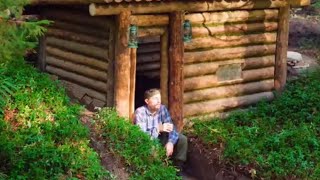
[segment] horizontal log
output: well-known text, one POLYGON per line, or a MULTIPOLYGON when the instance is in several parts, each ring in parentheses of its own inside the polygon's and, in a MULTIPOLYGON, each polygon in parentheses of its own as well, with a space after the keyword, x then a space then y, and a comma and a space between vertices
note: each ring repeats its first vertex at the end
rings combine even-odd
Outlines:
POLYGON ((30 0, 29 2, 33 5, 38 5, 53 4, 70 5, 78 4, 82 4, 97 3, 104 3, 110 0, 30 0))
POLYGON ((144 44, 140 45, 139 43, 139 49, 138 47, 137 52, 138 54, 149 53, 160 52, 160 43, 151 43, 153 44, 149 43, 151 44, 144 44))
POLYGON ((243 71, 243 77, 242 77, 245 83, 246 82, 255 81, 265 79, 274 78, 274 67, 266 67, 268 68, 256 69, 255 69, 243 71))
POLYGON ((82 25, 84 25, 99 28, 106 30, 111 27, 114 27, 114 22, 111 17, 92 17, 86 12, 88 11, 83 11, 71 9, 60 9, 46 8, 40 13, 46 18, 54 20, 58 20, 65 21, 82 25))
POLYGON ((193 25, 198 24, 222 24, 227 23, 244 22, 248 23, 249 22, 262 21, 277 20, 278 16, 278 10, 274 9, 270 10, 271 9, 268 9, 264 10, 258 10, 248 11, 244 10, 232 11, 214 12, 210 13, 211 12, 197 13, 187 14, 184 19, 188 19, 193 25))
POLYGON ((184 93, 184 102, 185 104, 193 102, 202 101, 206 101, 214 99, 230 97, 235 96, 245 95, 257 93, 261 92, 272 91, 274 88, 274 80, 272 79, 268 79, 270 80, 265 80, 261 81, 242 84, 238 84, 218 87, 192 91, 184 93))
POLYGON ((312 0, 289 0, 289 2, 291 6, 292 7, 296 7, 309 6, 311 1, 312 0))
POLYGON ((73 52, 68 52, 64 50, 57 48, 49 46, 46 46, 46 52, 50 55, 55 57, 59 57, 63 59, 65 59, 78 64, 81 64, 99 69, 105 71, 109 70, 108 69, 108 63, 89 57, 78 54, 72 53, 73 52))
POLYGON ((244 62, 243 70, 254 69, 265 67, 275 66, 275 55, 269 55, 271 56, 267 56, 259 57, 249 58, 245 59, 245 64, 244 62))
POLYGON ((73 52, 85 55, 96 58, 102 59, 108 61, 108 50, 106 49, 101 48, 92 46, 93 45, 88 45, 75 42, 62 39, 60 39, 53 37, 47 37, 46 42, 49 45, 51 45, 55 47, 63 48, 72 52, 73 52))
POLYGON ((208 48, 213 47, 218 48, 227 47, 238 46, 249 45, 262 44, 266 44, 275 43, 277 38, 277 33, 264 33, 262 34, 241 35, 235 36, 221 36, 209 37, 195 38, 190 42, 185 44, 184 46, 186 51, 195 50, 193 49, 208 48))
POLYGON ((66 86, 70 87, 70 90, 76 91, 80 90, 81 92, 85 92, 85 94, 87 94, 89 96, 105 102, 107 101, 106 96, 106 94, 102 93, 97 91, 80 85, 69 81, 63 81, 64 84, 66 84, 66 86))
POLYGON ((169 19, 168 15, 132 15, 130 18, 130 23, 141 27, 156 26, 164 26, 168 25, 169 21, 169 19))
POLYGON ((242 72, 242 79, 233 80, 227 81, 218 81, 218 77, 215 75, 206 75, 198 77, 185 78, 184 81, 184 90, 185 92, 194 90, 220 86, 225 85, 233 84, 242 83, 253 81, 259 81, 265 79, 269 79, 274 77, 274 67, 269 67, 265 68, 251 70, 247 70, 242 72))
POLYGON ((276 45, 275 44, 271 44, 269 45, 258 45, 243 47, 226 48, 222 49, 216 49, 204 51, 190 52, 185 52, 184 55, 184 62, 187 63, 199 62, 210 61, 215 61, 227 59, 232 59, 248 57, 257 56, 262 56, 267 55, 274 54, 276 49, 276 45))
POLYGON ((152 63, 146 64, 137 65, 137 71, 149 71, 156 70, 160 70, 160 62, 156 63, 152 63))
POLYGON ((90 36, 77 33, 60 29, 53 28, 49 28, 46 33, 49 35, 59 38, 78 42, 86 44, 91 44, 97 46, 103 46, 104 48, 108 48, 108 39, 101 39, 90 36))
MULTIPOLYGON (((37 5, 42 4, 40 5, 49 4, 53 4, 68 5, 81 4, 100 3, 111 3, 115 2, 118 3, 124 1, 122 0, 30 0, 30 3, 33 5, 37 5)), ((288 0, 287 3, 291 5, 293 7, 297 7, 306 6, 310 5, 310 0, 288 0)), ((259 7, 265 4, 259 4, 261 5, 256 5, 257 7, 257 9, 260 9, 264 7, 259 7)), ((135 1, 133 0, 123 0, 126 2, 130 2, 135 1)), ((249 1, 248 0, 248 4, 252 4, 255 2, 249 1)), ((134 0, 137 2, 139 2, 142 0, 134 0)), ((147 1, 153 1, 151 0, 144 0, 147 1)), ((270 5, 271 7, 276 5, 270 5)), ((170 7, 169 5, 168 9, 170 7)), ((202 6, 201 6, 202 8, 204 7, 202 6)), ((189 1, 188 3, 190 4, 189 1)))
POLYGON ((106 82, 107 80, 107 73, 102 71, 97 70, 84 65, 81 65, 77 64, 64 60, 59 59, 54 57, 48 56, 46 58, 46 63, 65 70, 76 73, 81 75, 99 80, 106 82))
POLYGON ((138 75, 141 75, 145 77, 152 78, 150 79, 156 78, 160 78, 160 70, 156 71, 152 71, 146 72, 148 71, 137 72, 138 75))
POLYGON ((216 62, 209 62, 190 64, 184 65, 184 77, 200 76, 210 74, 214 74, 217 70, 219 67, 219 65, 230 64, 235 64, 244 63, 245 60, 243 59, 237 59, 233 60, 216 62))
POLYGON ((248 34, 254 32, 267 32, 276 31, 278 27, 278 23, 276 22, 264 22, 262 23, 253 23, 233 24, 228 24, 212 26, 201 26, 192 27, 192 36, 195 37, 201 37, 212 36, 220 34, 248 34))
POLYGON ((103 82, 91 79, 87 77, 83 76, 70 72, 51 66, 47 65, 46 67, 46 71, 52 74, 62 77, 62 79, 65 79, 76 83, 95 90, 106 93, 107 91, 107 84, 103 82))
POLYGON ((160 36, 164 34, 166 32, 167 28, 165 27, 150 27, 146 28, 139 28, 138 33, 138 37, 153 36, 160 36))
POLYGON ((154 43, 160 43, 160 36, 154 36, 150 37, 146 36, 148 37, 140 37, 138 40, 139 44, 143 44, 154 43))
POLYGON ((216 73, 216 72, 220 65, 233 64, 238 64, 242 63, 243 65, 243 70, 260 68, 273 66, 275 63, 275 57, 276 56, 272 55, 271 56, 255 57, 251 58, 239 59, 230 60, 214 62, 206 62, 202 63, 188 64, 184 66, 184 78, 189 77, 207 75, 216 73))
POLYGON ((196 103, 188 104, 184 105, 184 115, 185 117, 198 115, 210 113, 217 111, 223 111, 228 110, 239 107, 251 105, 256 103, 262 100, 271 100, 274 98, 274 94, 271 92, 264 92, 255 94, 236 97, 227 98, 196 103))
POLYGON ((232 2, 225 0, 220 1, 204 2, 189 1, 191 2, 183 2, 175 1, 177 2, 155 3, 141 3, 137 6, 132 4, 110 4, 106 5, 100 4, 96 4, 92 3, 89 7, 89 11, 92 16, 113 15, 118 14, 124 10, 128 10, 132 12, 132 14, 141 14, 164 13, 168 13, 174 11, 202 12, 211 11, 227 10, 242 9, 261 9, 276 8, 283 7, 288 5, 287 1, 280 0, 266 1, 242 1, 232 2))
POLYGON ((160 62, 160 54, 158 53, 150 53, 146 54, 146 53, 144 54, 138 54, 137 59, 137 63, 145 63, 156 62, 160 62))
POLYGON ((80 25, 71 23, 58 20, 55 20, 53 24, 50 25, 50 27, 67 30, 70 31, 74 32, 88 35, 104 39, 109 39, 109 31, 107 30, 100 30, 93 27, 80 25))

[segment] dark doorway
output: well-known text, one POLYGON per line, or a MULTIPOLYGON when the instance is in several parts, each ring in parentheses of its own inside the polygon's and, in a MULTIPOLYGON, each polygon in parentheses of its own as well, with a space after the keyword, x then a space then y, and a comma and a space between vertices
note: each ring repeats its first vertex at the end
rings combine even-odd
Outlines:
POLYGON ((135 109, 143 105, 144 105, 144 98, 143 96, 145 91, 152 88, 160 88, 160 65, 161 61, 160 48, 160 36, 149 36, 147 37, 143 37, 139 38, 139 45, 137 51, 136 79, 135 100, 135 109))

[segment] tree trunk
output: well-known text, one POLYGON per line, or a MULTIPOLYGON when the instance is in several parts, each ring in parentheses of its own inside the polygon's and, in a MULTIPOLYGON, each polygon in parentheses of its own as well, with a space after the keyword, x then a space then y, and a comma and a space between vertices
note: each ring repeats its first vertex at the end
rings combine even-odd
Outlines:
POLYGON ((184 52, 183 41, 183 27, 182 29, 183 13, 181 12, 175 12, 170 14, 170 27, 169 32, 170 36, 169 55, 169 78, 170 76, 169 85, 169 107, 171 116, 178 130, 181 131, 183 127, 183 56, 184 52))
POLYGON ((133 123, 133 117, 135 109, 135 101, 136 83, 136 70, 137 52, 136 54, 137 50, 138 49, 132 48, 130 50, 130 65, 131 63, 130 72, 130 103, 129 116, 133 123))
POLYGON ((288 7, 280 8, 279 19, 279 27, 283 27, 278 29, 278 33, 277 46, 276 52, 275 73, 275 89, 278 91, 282 91, 284 88, 286 83, 287 73, 287 52, 288 46, 289 26, 289 22, 290 6, 286 6, 288 7))
POLYGON ((130 15, 131 15, 129 11, 122 11, 118 17, 118 25, 117 32, 118 32, 116 40, 116 44, 115 69, 115 106, 120 116, 129 117, 130 101, 130 49, 128 48, 128 44, 129 36, 128 31, 130 23, 130 15))

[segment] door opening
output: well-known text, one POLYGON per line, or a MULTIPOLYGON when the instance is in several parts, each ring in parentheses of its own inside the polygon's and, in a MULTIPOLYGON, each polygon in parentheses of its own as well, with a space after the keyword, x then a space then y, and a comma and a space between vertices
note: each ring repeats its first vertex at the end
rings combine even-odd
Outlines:
POLYGON ((145 37, 140 37, 137 52, 136 76, 135 102, 135 109, 145 104, 144 101, 144 92, 149 89, 156 88, 160 89, 160 85, 161 55, 161 49, 160 36, 149 36, 145 37))

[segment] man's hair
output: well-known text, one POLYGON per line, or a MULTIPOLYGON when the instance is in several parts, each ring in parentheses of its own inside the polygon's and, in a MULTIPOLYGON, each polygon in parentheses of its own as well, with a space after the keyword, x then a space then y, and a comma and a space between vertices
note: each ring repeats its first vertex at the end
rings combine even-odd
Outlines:
POLYGON ((144 99, 148 99, 157 94, 160 94, 160 90, 155 88, 147 90, 146 90, 144 94, 144 99))

